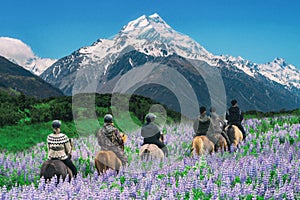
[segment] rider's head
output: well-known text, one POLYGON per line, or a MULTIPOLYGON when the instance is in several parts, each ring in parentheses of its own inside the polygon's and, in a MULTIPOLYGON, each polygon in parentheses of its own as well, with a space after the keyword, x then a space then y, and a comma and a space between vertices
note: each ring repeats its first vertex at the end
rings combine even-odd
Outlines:
POLYGON ((237 100, 233 99, 231 102, 231 104, 232 106, 236 106, 237 104, 237 100))
POLYGON ((148 113, 150 114, 147 114, 145 118, 146 118, 146 122, 149 123, 154 121, 156 117, 157 116, 152 113, 148 113))
POLYGON ((113 121, 113 116, 110 114, 106 114, 104 117, 104 123, 112 123, 113 121))
POLYGON ((211 114, 212 113, 216 112, 216 108, 215 107, 211 107, 210 110, 211 114))
POLYGON ((52 126, 54 134, 59 134, 60 133, 60 129, 61 123, 59 120, 55 120, 52 122, 52 126))
POLYGON ((62 123, 58 120, 54 120, 52 123, 52 128, 55 129, 60 128, 61 124, 62 123))
POLYGON ((206 113, 206 107, 202 106, 200 108, 200 114, 203 115, 206 113))

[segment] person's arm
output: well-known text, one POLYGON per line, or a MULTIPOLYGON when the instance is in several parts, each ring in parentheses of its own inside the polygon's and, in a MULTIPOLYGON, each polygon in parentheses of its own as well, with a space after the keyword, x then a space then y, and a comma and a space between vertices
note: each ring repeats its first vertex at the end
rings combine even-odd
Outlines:
POLYGON ((97 133, 97 141, 99 146, 102 146, 102 137, 101 128, 97 133))
POLYGON ((224 127, 225 123, 224 119, 220 116, 219 115, 218 120, 219 125, 222 129, 224 127))
POLYGON ((161 137, 161 132, 160 131, 155 134, 155 137, 158 141, 161 137))
POLYGON ((244 119, 244 117, 242 111, 240 109, 240 121, 241 123, 244 119))
POLYGON ((120 133, 118 129, 115 129, 115 133, 114 131, 115 135, 115 136, 119 144, 122 145, 124 142, 120 133))
POLYGON ((211 121, 209 117, 208 118, 207 122, 206 120, 206 125, 205 130, 206 128, 205 132, 207 133, 210 127, 211 121))
POLYGON ((47 138, 47 148, 48 152, 47 150, 48 154, 48 158, 50 158, 49 154, 50 156, 50 146, 48 142, 48 139, 49 135, 47 138))
POLYGON ((68 141, 64 144, 65 148, 65 151, 68 156, 71 155, 72 149, 70 141, 67 136, 66 137, 68 141))

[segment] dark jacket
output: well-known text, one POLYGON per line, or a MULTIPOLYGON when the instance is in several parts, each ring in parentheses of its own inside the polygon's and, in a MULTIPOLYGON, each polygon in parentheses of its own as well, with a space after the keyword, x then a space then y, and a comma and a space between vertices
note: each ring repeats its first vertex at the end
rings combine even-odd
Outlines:
POLYGON ((121 136, 117 128, 111 123, 105 123, 103 127, 103 128, 98 131, 97 136, 98 143, 101 147, 104 150, 110 149, 108 148, 112 146, 117 146, 121 148, 122 144, 123 146, 123 141, 121 136))
POLYGON ((142 144, 156 144, 159 148, 163 148, 165 146, 163 142, 160 141, 161 133, 158 127, 152 122, 144 124, 141 130, 141 135, 144 139, 144 143, 142 144))
POLYGON ((236 106, 237 107, 230 107, 228 111, 226 113, 226 120, 228 120, 228 124, 241 124, 241 123, 243 119, 243 115, 240 109, 236 106))
POLYGON ((201 115, 194 121, 194 123, 193 127, 196 134, 197 135, 206 135, 208 130, 210 126, 210 117, 201 115))

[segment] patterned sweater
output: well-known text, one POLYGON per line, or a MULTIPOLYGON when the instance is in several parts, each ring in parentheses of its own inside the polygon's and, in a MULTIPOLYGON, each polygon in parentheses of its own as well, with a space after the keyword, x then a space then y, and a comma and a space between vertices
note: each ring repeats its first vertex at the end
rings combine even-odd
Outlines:
POLYGON ((55 134, 51 133, 53 134, 48 135, 47 140, 48 154, 48 158, 51 159, 58 159, 63 160, 67 159, 69 154, 71 154, 71 145, 68 137, 64 134, 63 133, 55 134))

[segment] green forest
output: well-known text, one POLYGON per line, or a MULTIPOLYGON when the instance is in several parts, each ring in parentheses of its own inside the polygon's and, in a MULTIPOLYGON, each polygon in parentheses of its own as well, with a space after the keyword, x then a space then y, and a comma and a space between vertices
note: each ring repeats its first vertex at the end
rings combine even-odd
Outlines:
MULTIPOLYGON (((6 91, 1 91, 0 94, 0 150, 17 151, 31 147, 40 142, 45 141, 47 136, 51 131, 51 123, 54 119, 58 119, 62 121, 62 132, 66 134, 70 137, 79 137, 79 132, 87 135, 94 134, 103 123, 103 116, 108 113, 112 113, 111 100, 112 94, 81 94, 74 97, 69 96, 53 97, 45 99, 39 99, 26 96, 22 94, 10 93, 6 91), (92 100, 95 102, 94 105, 81 105, 74 108, 73 98, 76 98, 76 102, 88 102, 92 100), (97 124, 89 117, 95 113, 99 124, 97 124), (77 123, 75 127, 74 116, 77 120, 77 123)), ((144 122, 144 118, 151 106, 158 103, 150 99, 135 95, 131 95, 129 101, 129 109, 132 120, 136 125, 142 125, 144 122)), ((167 123, 178 122, 182 116, 178 113, 168 109, 164 106, 166 108, 167 120, 166 118, 167 123)), ((122 95, 118 95, 118 102, 127 101, 129 97, 122 95)), ((125 114, 124 119, 120 119, 116 125, 118 128, 118 123, 125 123, 129 120, 125 118, 125 114)), ((120 116, 123 117, 122 113, 120 116)))

